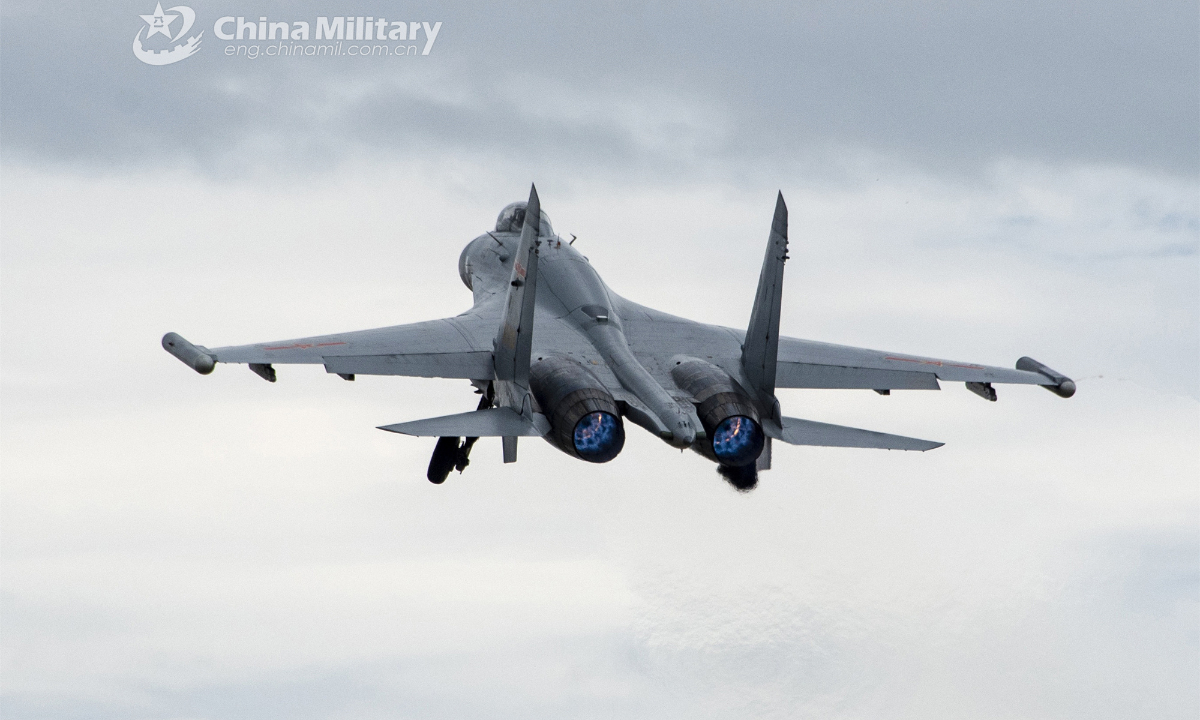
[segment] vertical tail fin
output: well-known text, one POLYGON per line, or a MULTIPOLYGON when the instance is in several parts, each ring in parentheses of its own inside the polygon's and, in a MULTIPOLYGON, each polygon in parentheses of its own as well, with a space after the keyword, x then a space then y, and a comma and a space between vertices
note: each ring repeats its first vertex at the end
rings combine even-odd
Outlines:
MULTIPOLYGON (((529 381, 534 313, 535 308, 541 211, 539 198, 535 187, 532 183, 520 240, 514 259, 502 322, 495 341, 494 364, 500 406, 512 408, 522 415, 532 415, 529 381)), ((517 436, 504 436, 502 440, 504 463, 511 463, 517 460, 517 436)))
POLYGON ((744 372, 754 391, 765 401, 773 401, 775 387, 784 264, 787 259, 788 240, 787 235, 788 217, 787 208, 780 191, 778 198, 751 317, 743 345, 742 364, 744 372))
POLYGON ((531 186, 520 243, 514 257, 504 316, 496 338, 494 360, 496 379, 513 383, 522 388, 528 388, 536 287, 540 222, 540 203, 535 186, 531 186))

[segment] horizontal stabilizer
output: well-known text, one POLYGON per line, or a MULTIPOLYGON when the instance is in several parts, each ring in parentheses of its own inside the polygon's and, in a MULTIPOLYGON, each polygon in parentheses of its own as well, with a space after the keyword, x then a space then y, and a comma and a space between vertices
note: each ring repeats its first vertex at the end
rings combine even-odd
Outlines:
POLYGON ((550 431, 549 423, 543 415, 535 413, 531 421, 511 408, 490 408, 469 412, 379 427, 390 432, 422 437, 492 437, 541 436, 550 431))
POLYGON ((764 428, 769 436, 794 445, 889 449, 919 451, 925 451, 942 446, 944 443, 930 441, 842 426, 786 417, 782 417, 783 424, 782 428, 769 421, 764 423, 764 428))

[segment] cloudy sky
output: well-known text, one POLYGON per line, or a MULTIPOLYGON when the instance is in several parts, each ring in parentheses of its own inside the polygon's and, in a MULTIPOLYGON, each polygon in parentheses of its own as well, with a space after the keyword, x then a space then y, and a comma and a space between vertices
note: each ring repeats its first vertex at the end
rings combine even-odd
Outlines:
POLYGON ((172 66, 145 66, 130 51, 150 2, 39 4, 12 0, 0 16, 0 320, 0 710, 6 718, 494 718, 498 717, 1193 718, 1200 712, 1200 23, 1196 3, 965 3, 597 4, 584 11, 546 4, 194 3, 200 52, 172 66), (781 447, 754 493, 734 493, 698 455, 677 453, 635 427, 615 462, 586 466, 539 442, 523 441, 520 464, 502 465, 498 441, 480 441, 468 470, 435 488, 423 478, 432 442, 382 434, 375 426, 469 409, 475 402, 465 381, 361 377, 351 385, 314 368, 281 368, 274 386, 235 365, 201 378, 159 348, 166 330, 212 347, 457 315, 471 303, 454 267, 459 251, 534 181, 557 231, 572 234, 615 292, 680 315, 741 328, 747 322, 776 189, 790 202, 792 243, 782 324, 787 335, 1002 365, 1028 354, 1079 380, 1077 397, 1065 401, 1037 388, 1001 387, 993 405, 950 383, 941 392, 781 391, 785 414, 947 442, 929 454, 781 447), (222 15, 313 23, 319 15, 444 23, 427 57, 237 57, 212 29, 222 15))

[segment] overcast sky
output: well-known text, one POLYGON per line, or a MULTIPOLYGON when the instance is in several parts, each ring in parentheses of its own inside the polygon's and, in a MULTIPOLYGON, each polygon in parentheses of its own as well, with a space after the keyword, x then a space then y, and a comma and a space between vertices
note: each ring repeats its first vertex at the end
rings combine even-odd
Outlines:
POLYGON ((153 4, 4 4, 0 21, 0 360, 0 586, 0 709, 6 718, 660 717, 1195 718, 1200 709, 1200 16, 1196 4, 797 3, 775 5, 413 5, 205 2, 193 3, 201 51, 172 66, 143 65, 130 48, 153 4), (159 348, 166 330, 212 347, 457 315, 471 302, 454 269, 459 251, 534 181, 557 231, 571 234, 614 291, 695 320, 745 327, 777 189, 789 200, 792 244, 781 323, 789 335, 1005 366, 1028 354, 1079 380, 1078 396, 1065 401, 1037 388, 1002 386, 993 405, 948 382, 941 392, 781 391, 784 414, 947 442, 928 454, 781 447, 754 493, 736 494, 694 453, 679 454, 633 426, 623 455, 607 465, 585 465, 527 438, 518 465, 502 465, 498 441, 481 440, 466 472, 435 488, 423 478, 432 442, 384 434, 376 426, 472 408, 466 382, 364 377, 347 384, 317 368, 281 368, 274 386, 236 365, 201 378, 159 348), (211 25, 221 15, 314 22, 317 15, 389 16, 444 24, 428 57, 229 58, 211 25))

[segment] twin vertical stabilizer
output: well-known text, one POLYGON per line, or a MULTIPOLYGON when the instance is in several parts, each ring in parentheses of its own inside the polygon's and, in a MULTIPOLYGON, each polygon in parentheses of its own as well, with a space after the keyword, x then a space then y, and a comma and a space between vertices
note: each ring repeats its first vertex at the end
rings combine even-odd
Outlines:
POLYGON ((545 416, 534 411, 532 395, 529 391, 533 326, 536 297, 541 212, 536 187, 531 185, 519 242, 515 253, 501 321, 493 346, 494 381, 476 411, 454 415, 386 426, 381 429, 417 436, 437 436, 441 438, 431 461, 428 478, 435 483, 442 483, 451 468, 465 466, 469 449, 480 436, 498 436, 502 438, 504 463, 516 462, 518 436, 543 436, 551 430, 545 416), (461 447, 459 441, 463 436, 467 439, 461 447))
MULTIPOLYGON (((533 417, 532 398, 529 389, 533 325, 536 296, 541 211, 536 186, 531 185, 520 241, 514 259, 503 317, 494 345, 494 361, 497 397, 501 406, 509 408, 529 420, 533 417)), ((517 436, 504 435, 502 442, 504 463, 516 462, 517 454, 517 436)))
POLYGON ((540 219, 540 202, 535 186, 531 186, 521 237, 514 259, 502 322, 495 341, 494 363, 496 380, 511 382, 524 389, 528 389, 536 289, 540 219))
POLYGON ((778 415, 778 406, 774 401, 784 265, 788 257, 788 211, 780 191, 777 202, 752 313, 742 349, 742 365, 746 378, 761 401, 773 404, 775 411, 767 414, 778 415))

